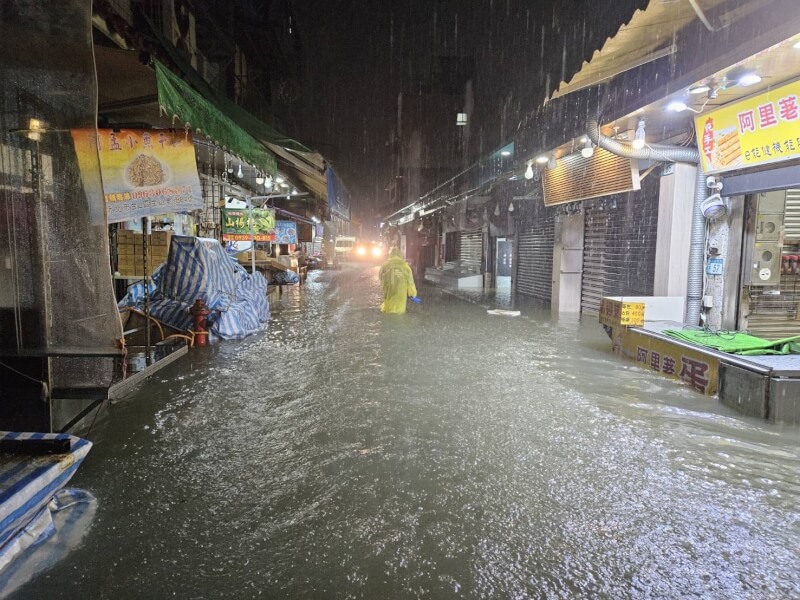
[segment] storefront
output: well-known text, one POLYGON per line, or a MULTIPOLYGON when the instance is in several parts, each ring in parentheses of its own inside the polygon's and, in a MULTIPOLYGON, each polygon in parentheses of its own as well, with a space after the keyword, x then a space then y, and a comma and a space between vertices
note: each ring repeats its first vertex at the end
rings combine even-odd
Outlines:
POLYGON ((553 276, 553 256, 555 225, 555 210, 541 206, 537 214, 518 235, 518 260, 516 278, 517 293, 548 302, 551 301, 553 276))
MULTIPOLYGON (((721 179, 723 196, 743 198, 744 212, 741 235, 741 253, 730 247, 727 257, 713 257, 715 263, 730 260, 739 261, 739 282, 736 291, 738 306, 738 328, 767 339, 779 339, 800 334, 800 107, 796 101, 800 91, 800 81, 777 86, 766 92, 731 103, 697 117, 698 144, 703 150, 702 160, 704 173, 721 179)), ((728 200, 722 205, 729 209, 733 200, 728 200)))
POLYGON ((648 296, 653 294, 658 216, 659 187, 657 177, 652 175, 641 182, 641 190, 592 200, 584 202, 585 221, 582 283, 581 288, 581 313, 598 314, 603 296, 648 296))

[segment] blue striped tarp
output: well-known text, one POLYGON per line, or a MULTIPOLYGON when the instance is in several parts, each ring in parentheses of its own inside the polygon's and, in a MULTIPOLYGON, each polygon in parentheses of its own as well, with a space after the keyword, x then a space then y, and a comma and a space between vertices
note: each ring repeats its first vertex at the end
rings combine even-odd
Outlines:
POLYGON ((90 441, 65 434, 32 433, 24 432, 0 432, 0 439, 69 439, 71 443, 71 451, 65 454, 38 456, 11 454, 0 455, 0 570, 13 559, 15 540, 32 522, 48 504, 56 493, 68 482, 84 459, 92 445, 90 441))
MULTIPOLYGON (((182 236, 173 236, 168 259, 153 275, 154 290, 151 299, 150 309, 153 316, 168 325, 180 330, 191 329, 192 318, 188 311, 197 299, 203 299, 208 307, 213 311, 209 318, 212 333, 224 339, 239 339, 263 329, 270 318, 269 305, 266 295, 267 281, 260 273, 251 275, 228 254, 217 240, 182 236)), ((138 288, 133 285, 119 305, 141 308, 143 304, 143 288, 140 283, 138 288)))

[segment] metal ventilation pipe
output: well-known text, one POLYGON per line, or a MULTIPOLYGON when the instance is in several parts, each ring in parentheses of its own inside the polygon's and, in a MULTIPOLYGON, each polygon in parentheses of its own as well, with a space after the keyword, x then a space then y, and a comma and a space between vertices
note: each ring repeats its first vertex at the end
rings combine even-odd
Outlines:
POLYGON ((706 179, 700 166, 700 155, 698 149, 655 144, 651 144, 639 150, 632 148, 629 143, 623 143, 605 136, 601 133, 597 119, 590 119, 587 125, 587 135, 594 144, 616 155, 631 159, 667 162, 679 162, 697 165, 697 172, 690 243, 688 278, 687 285, 687 302, 685 314, 685 323, 694 326, 699 324, 702 305, 705 229, 705 220, 700 206, 707 196, 706 179))

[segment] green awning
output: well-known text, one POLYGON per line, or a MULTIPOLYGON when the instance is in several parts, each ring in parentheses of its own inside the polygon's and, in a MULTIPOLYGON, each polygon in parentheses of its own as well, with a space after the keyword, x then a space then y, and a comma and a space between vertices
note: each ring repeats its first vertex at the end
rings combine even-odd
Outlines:
POLYGON ((291 151, 308 153, 314 152, 301 143, 285 135, 268 123, 253 115, 231 100, 218 94, 192 66, 190 62, 181 54, 159 28, 154 26, 152 22, 145 17, 145 21, 149 24, 152 34, 159 42, 171 61, 185 77, 191 87, 216 106, 239 126, 260 142, 272 144, 291 151))
POLYGON ((181 125, 188 123, 191 128, 210 138, 216 143, 224 147, 230 152, 272 176, 277 174, 277 158, 258 140, 235 122, 224 109, 198 92, 158 61, 154 61, 158 91, 158 102, 170 117, 175 115, 181 120, 181 125))

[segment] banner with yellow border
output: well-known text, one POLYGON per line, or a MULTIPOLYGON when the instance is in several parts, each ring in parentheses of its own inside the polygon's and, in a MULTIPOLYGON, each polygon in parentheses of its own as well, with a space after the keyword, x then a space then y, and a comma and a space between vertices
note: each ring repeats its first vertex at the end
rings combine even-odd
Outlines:
POLYGON ((698 147, 700 151, 704 173, 713 174, 800 158, 800 82, 796 81, 723 107, 695 117, 698 147))
POLYGON ((75 144, 79 165, 89 167, 92 163, 91 157, 99 153, 108 223, 112 223, 149 216, 193 211, 202 208, 203 203, 192 138, 190 132, 163 130, 98 129, 94 130, 73 130, 72 134, 75 144))

